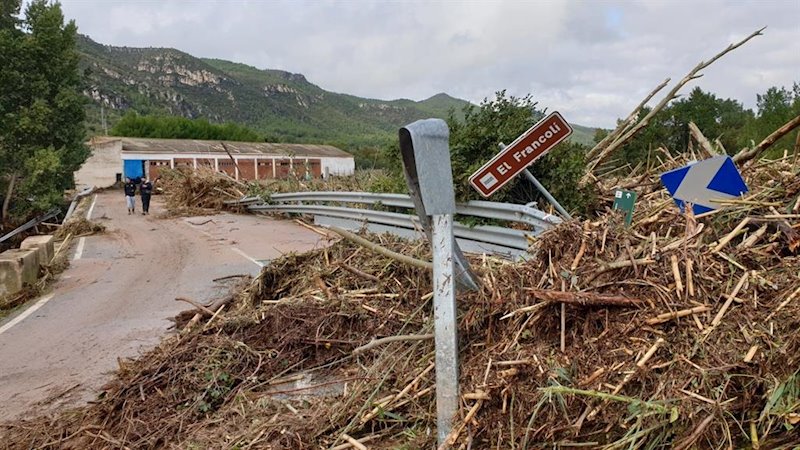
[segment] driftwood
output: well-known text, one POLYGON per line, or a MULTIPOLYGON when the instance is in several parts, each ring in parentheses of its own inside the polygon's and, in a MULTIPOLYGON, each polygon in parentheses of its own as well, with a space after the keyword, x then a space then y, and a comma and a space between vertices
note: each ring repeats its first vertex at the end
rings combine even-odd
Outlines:
MULTIPOLYGON (((757 145, 751 149, 745 148, 733 157, 734 162, 741 165, 757 157, 778 140, 799 126, 800 126, 800 115, 798 115, 768 136, 757 145)), ((797 142, 800 143, 800 136, 797 142)))
POLYGON ((591 173, 616 150, 635 136, 638 132, 649 124, 650 120, 670 102, 678 96, 677 92, 689 82, 702 76, 699 72, 707 67, 726 54, 744 44, 754 37, 762 34, 765 27, 754 32, 736 44, 732 44, 709 60, 707 61, 702 61, 696 66, 674 86, 660 102, 643 118, 622 135, 611 142, 604 148, 600 152, 593 149, 588 154, 594 156, 588 166, 587 174, 591 173))
POLYGON ((586 156, 587 160, 592 160, 613 141, 628 130, 635 124, 642 109, 655 95, 669 83, 671 79, 667 77, 664 81, 651 91, 629 115, 624 121, 620 122, 616 129, 610 133, 591 149, 586 156))
POLYGON ((331 226, 330 229, 350 241, 358 244, 366 248, 382 255, 404 263, 425 269, 432 270, 434 266, 429 262, 419 260, 387 249, 377 244, 371 242, 355 234, 335 226, 331 226))
POLYGON ((236 295, 231 294, 226 296, 218 298, 209 304, 203 305, 190 299, 183 297, 176 298, 176 301, 183 301, 191 304, 195 306, 195 310, 191 310, 185 311, 170 319, 174 322, 176 327, 185 330, 189 330, 203 318, 213 318, 219 314, 223 308, 235 300, 236 295))
POLYGON ((339 265, 349 272, 374 282, 379 283, 382 281, 377 277, 362 271, 347 264, 343 263, 339 265))
POLYGON ((694 122, 690 121, 688 125, 691 136, 696 140, 701 147, 707 154, 708 157, 712 157, 719 154, 713 147, 708 139, 704 135, 694 122))
POLYGON ((243 278, 251 276, 247 274, 233 274, 235 275, 230 275, 217 278, 213 279, 214 282, 217 282, 226 280, 234 278, 243 278))
POLYGON ((535 297, 542 300, 567 304, 586 306, 636 306, 642 303, 642 300, 619 296, 586 292, 567 292, 543 290, 526 288, 525 290, 530 293, 535 297))
POLYGON ((207 315, 212 316, 213 316, 216 312, 209 309, 205 306, 188 298, 182 297, 178 297, 174 299, 177 301, 180 301, 188 303, 194 306, 201 311, 207 315))

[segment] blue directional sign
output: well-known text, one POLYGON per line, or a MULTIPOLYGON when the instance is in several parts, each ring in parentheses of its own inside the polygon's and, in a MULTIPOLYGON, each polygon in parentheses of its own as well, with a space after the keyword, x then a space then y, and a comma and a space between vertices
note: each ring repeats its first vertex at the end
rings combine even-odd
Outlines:
POLYGON ((720 206, 716 201, 740 197, 748 188, 731 158, 726 155, 720 155, 702 161, 690 164, 684 167, 663 173, 660 177, 662 182, 683 212, 685 203, 692 203, 694 214, 700 214, 720 208, 720 206))

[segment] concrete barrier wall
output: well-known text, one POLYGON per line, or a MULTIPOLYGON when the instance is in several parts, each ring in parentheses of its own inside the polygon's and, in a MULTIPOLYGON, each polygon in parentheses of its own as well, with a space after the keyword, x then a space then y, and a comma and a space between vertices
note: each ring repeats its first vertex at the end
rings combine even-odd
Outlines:
POLYGON ((14 294, 22 289, 22 277, 20 265, 16 259, 8 259, 4 258, 5 252, 0 253, 0 296, 2 296, 14 294))
POLYGON ((38 236, 31 236, 25 239, 20 245, 20 249, 27 250, 37 250, 38 263, 40 267, 49 265, 54 255, 54 236, 50 235, 42 235, 38 236))
POLYGON ((37 281, 39 268, 37 250, 10 249, 0 254, 0 258, 13 260, 17 261, 20 268, 21 280, 23 284, 33 284, 37 281))
POLYGON ((0 296, 15 294, 26 284, 34 284, 38 281, 39 268, 49 263, 54 254, 54 236, 34 236, 25 239, 20 249, 13 249, 0 253, 0 296))

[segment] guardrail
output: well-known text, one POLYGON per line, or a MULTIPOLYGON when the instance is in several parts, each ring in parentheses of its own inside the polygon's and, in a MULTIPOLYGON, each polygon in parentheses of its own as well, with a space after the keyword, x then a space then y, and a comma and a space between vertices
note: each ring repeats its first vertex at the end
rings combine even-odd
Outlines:
POLYGON ((38 225, 43 222, 57 216, 57 215, 61 213, 61 208, 56 207, 43 214, 31 220, 20 226, 8 233, 0 237, 0 242, 3 242, 18 234, 23 232, 38 225))
MULTIPOLYGON (((412 214, 386 211, 368 208, 353 208, 346 205, 361 204, 377 207, 381 206, 413 210, 413 203, 408 195, 358 192, 340 192, 319 191, 276 194, 271 195, 268 203, 259 197, 247 197, 225 204, 242 206, 255 213, 284 213, 313 215, 318 225, 335 225, 351 229, 358 229, 366 225, 372 231, 383 232, 387 231, 406 237, 419 237, 421 228, 417 215, 412 214)), ((457 215, 487 218, 526 224, 534 227, 532 231, 485 225, 469 226, 455 222, 454 234, 465 251, 487 252, 518 257, 526 252, 528 245, 527 235, 536 235, 561 222, 560 218, 527 205, 481 201, 471 201, 457 205, 457 215)))
POLYGON ((64 218, 63 222, 65 222, 70 218, 76 207, 81 198, 85 197, 92 194, 96 188, 93 187, 89 187, 76 194, 72 201, 64 218))

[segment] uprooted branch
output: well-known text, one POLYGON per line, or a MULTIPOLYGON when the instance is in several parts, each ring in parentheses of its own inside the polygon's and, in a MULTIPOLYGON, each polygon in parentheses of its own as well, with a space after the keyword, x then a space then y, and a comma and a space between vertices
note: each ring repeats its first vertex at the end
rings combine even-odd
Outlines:
POLYGON ((751 149, 745 148, 733 157, 734 162, 742 165, 760 155, 778 140, 796 128, 800 126, 800 115, 798 115, 768 136, 757 145, 751 149))
POLYGON ((551 291, 535 289, 525 289, 535 297, 547 301, 586 306, 636 306, 644 303, 640 300, 616 295, 600 294, 588 292, 569 292, 551 291))
MULTIPOLYGON (((684 86, 691 81, 702 76, 699 72, 707 67, 726 54, 739 47, 755 37, 763 34, 765 27, 754 32, 738 43, 732 44, 716 55, 708 61, 702 61, 696 66, 674 86, 660 102, 650 110, 646 116, 633 126, 628 129, 622 136, 617 138, 612 141, 603 149, 599 144, 588 153, 593 156, 586 173, 590 174, 615 151, 635 136, 638 132, 649 124, 650 120, 670 102, 677 97, 677 92, 684 86)), ((628 125, 624 122, 620 125, 624 128, 628 125)))

